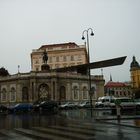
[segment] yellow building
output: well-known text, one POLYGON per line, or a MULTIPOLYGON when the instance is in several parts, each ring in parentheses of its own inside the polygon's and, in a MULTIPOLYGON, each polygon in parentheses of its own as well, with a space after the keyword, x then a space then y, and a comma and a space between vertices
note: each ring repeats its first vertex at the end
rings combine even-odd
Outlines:
POLYGON ((134 93, 136 97, 140 97, 140 68, 139 64, 136 60, 135 56, 133 56, 133 59, 130 66, 130 70, 131 80, 133 92, 134 93))
POLYGON ((45 45, 42 46, 38 49, 32 51, 31 56, 31 65, 32 71, 41 71, 41 66, 43 63, 42 59, 42 55, 45 49, 47 51, 48 55, 48 62, 47 62, 50 67, 50 69, 52 69, 64 67, 70 66, 83 64, 87 63, 87 53, 85 45, 78 46, 77 44, 73 43, 65 43, 61 44, 57 44, 45 45))

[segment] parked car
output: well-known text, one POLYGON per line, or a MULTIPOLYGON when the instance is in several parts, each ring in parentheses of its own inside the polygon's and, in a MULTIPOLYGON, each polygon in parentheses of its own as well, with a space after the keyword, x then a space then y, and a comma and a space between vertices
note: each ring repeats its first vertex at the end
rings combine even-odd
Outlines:
POLYGON ((0 105, 0 113, 5 113, 9 110, 8 109, 6 106, 2 105, 0 105))
POLYGON ((40 103, 44 101, 42 100, 38 100, 34 102, 33 105, 33 109, 34 111, 38 111, 40 107, 40 103))
POLYGON ((9 112, 18 112, 31 111, 33 107, 31 103, 19 103, 14 106, 11 106, 8 108, 9 112))
POLYGON ((75 105, 73 102, 65 102, 63 103, 59 106, 61 110, 62 109, 71 109, 75 107, 76 107, 76 103, 75 105))
POLYGON ((139 111, 140 111, 140 98, 136 99, 134 99, 135 104, 136 106, 136 110, 139 111))
POLYGON ((111 101, 115 99, 115 97, 113 96, 101 96, 103 97, 99 97, 95 104, 95 107, 109 107, 111 102, 113 102, 111 101))
POLYGON ((58 103, 55 101, 50 100, 42 101, 38 100, 40 101, 36 101, 33 105, 33 110, 36 111, 48 110, 49 111, 57 111, 58 109, 58 103))
POLYGON ((127 97, 118 97, 120 98, 116 98, 114 101, 114 102, 111 103, 110 106, 112 109, 117 107, 115 106, 118 105, 119 105, 121 109, 121 111, 126 110, 135 110, 136 109, 136 105, 134 101, 134 100, 127 97))
POLYGON ((81 101, 83 102, 79 103, 78 107, 79 105, 79 108, 90 108, 91 106, 90 101, 81 101))

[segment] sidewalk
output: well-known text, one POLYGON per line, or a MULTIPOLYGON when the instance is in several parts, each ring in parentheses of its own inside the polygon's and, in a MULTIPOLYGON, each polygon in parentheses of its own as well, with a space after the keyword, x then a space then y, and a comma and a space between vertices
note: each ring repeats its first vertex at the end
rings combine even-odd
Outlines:
POLYGON ((122 115, 119 121, 117 118, 117 116, 107 116, 95 118, 96 121, 102 121, 108 123, 119 125, 128 126, 129 127, 133 127, 140 128, 140 115, 136 115, 128 116, 123 115, 123 117, 122 115))

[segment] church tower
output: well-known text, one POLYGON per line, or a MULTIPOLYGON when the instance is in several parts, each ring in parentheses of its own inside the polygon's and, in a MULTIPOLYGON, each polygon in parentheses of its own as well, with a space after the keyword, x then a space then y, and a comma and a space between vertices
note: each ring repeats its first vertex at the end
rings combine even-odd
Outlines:
POLYGON ((131 83, 132 88, 134 95, 135 93, 135 97, 140 97, 140 67, 138 62, 137 61, 135 56, 134 55, 131 63, 130 66, 131 83))

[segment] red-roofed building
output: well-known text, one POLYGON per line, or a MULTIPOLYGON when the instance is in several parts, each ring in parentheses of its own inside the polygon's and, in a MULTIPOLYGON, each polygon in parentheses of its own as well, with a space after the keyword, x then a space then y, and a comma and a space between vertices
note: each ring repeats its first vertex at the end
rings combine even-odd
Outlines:
POLYGON ((126 97, 124 96, 128 97, 132 97, 131 83, 130 85, 129 83, 117 82, 110 81, 106 83, 105 86, 105 95, 113 96, 118 97, 126 97))

